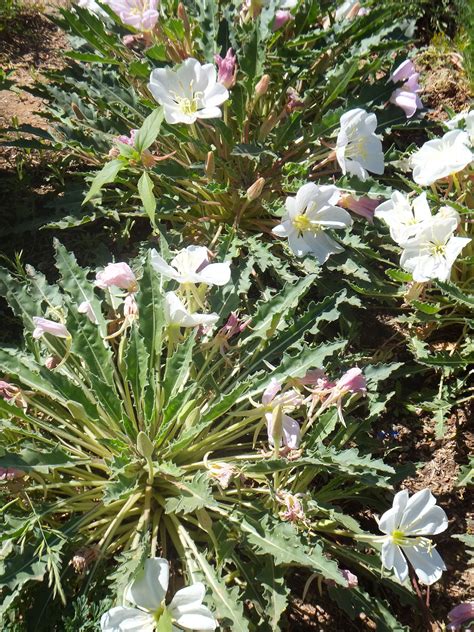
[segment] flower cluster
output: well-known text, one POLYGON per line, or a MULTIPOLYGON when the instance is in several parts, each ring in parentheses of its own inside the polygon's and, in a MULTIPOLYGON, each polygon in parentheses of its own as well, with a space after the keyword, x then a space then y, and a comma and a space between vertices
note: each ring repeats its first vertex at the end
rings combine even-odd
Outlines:
POLYGON ((436 215, 432 215, 427 199, 426 192, 412 199, 399 192, 394 192, 389 200, 378 206, 375 211, 375 216, 381 219, 389 226, 392 239, 402 248, 400 263, 401 267, 411 273, 415 282, 425 282, 433 279, 448 280, 454 263, 463 248, 471 241, 468 237, 455 236, 460 220, 459 214, 453 208, 448 206, 442 207, 436 215))

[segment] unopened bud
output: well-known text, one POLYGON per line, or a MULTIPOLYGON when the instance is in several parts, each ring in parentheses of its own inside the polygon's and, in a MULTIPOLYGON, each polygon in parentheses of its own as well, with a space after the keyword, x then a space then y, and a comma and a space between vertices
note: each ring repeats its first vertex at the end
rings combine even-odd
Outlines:
POLYGON ((188 34, 191 32, 189 20, 186 9, 183 3, 181 1, 178 6, 177 14, 180 20, 181 19, 182 20, 184 27, 185 33, 188 34))
POLYGON ((154 449, 153 443, 151 441, 145 433, 141 431, 138 435, 136 444, 137 446, 137 450, 144 458, 148 459, 152 456, 154 449))
POLYGON ((213 176, 215 171, 215 164, 214 153, 211 151, 209 151, 206 158, 205 167, 205 173, 208 179, 212 179, 213 176))
POLYGON ((255 94, 256 98, 260 98, 261 96, 265 95, 268 90, 270 82, 270 76, 266 74, 261 77, 255 88, 255 94))
POLYGON ((141 154, 141 161, 144 167, 150 168, 153 167, 156 161, 154 157, 148 149, 145 149, 141 154))
POLYGON ((246 196, 249 202, 256 200, 261 194, 265 184, 265 179, 262 177, 260 177, 247 189, 246 196))

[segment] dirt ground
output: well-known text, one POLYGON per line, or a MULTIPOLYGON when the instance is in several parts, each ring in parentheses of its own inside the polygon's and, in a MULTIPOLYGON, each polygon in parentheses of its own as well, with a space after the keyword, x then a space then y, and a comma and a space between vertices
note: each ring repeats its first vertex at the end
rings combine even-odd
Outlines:
MULTIPOLYGON (((471 411, 461 410, 449 419, 443 440, 436 440, 433 423, 429 418, 402 423, 398 426, 400 446, 394 458, 401 462, 414 462, 419 465, 416 476, 404 480, 403 486, 413 492, 429 486, 450 517, 449 530, 437 538, 438 548, 449 570, 431 591, 431 611, 439 624, 446 621, 447 612, 455 605, 463 601, 474 599, 474 567, 469 565, 464 545, 449 536, 456 534, 474 533, 474 515, 472 511, 472 494, 466 489, 457 487, 460 465, 466 463, 468 454, 472 454, 474 449, 474 433, 471 411)), ((0 31, 0 66, 6 70, 12 70, 12 77, 17 83, 15 90, 0 90, 0 129, 23 123, 46 128, 48 123, 37 114, 43 107, 41 100, 20 89, 28 86, 46 70, 61 68, 63 62, 62 53, 67 47, 66 39, 53 23, 39 10, 22 12, 12 24, 0 31)), ((458 112, 467 107, 470 97, 468 85, 463 73, 461 56, 453 52, 439 57, 432 49, 416 55, 415 62, 420 71, 423 88, 422 101, 430 109, 429 116, 436 120, 446 118, 445 104, 458 112)), ((307 631, 374 630, 373 624, 364 614, 347 629, 347 621, 342 622, 336 606, 314 592, 310 595, 312 603, 293 602, 288 618, 288 631, 307 631)), ((17 149, 0 147, 0 179, 7 174, 10 179, 23 158, 17 149)), ((36 174, 35 186, 42 187, 43 171, 39 168, 36 174)), ((48 12, 66 0, 48 0, 48 12)), ((400 620, 410 626, 410 613, 400 613, 400 620)), ((33 154, 27 159, 34 164, 39 158, 33 154)), ((30 1, 30 5, 38 6, 38 2, 30 1)), ((442 630, 440 625, 432 629, 442 630)))

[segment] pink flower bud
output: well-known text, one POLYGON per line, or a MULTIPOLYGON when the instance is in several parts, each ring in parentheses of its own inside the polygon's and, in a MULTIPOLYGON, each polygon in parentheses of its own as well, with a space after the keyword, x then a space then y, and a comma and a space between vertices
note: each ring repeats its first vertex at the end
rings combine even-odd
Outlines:
POLYGON ((286 10, 277 10, 275 14, 272 29, 274 31, 281 29, 285 24, 294 19, 290 11, 286 10))
POLYGON ((135 292, 138 288, 136 277, 130 267, 124 262, 108 264, 104 270, 98 273, 97 272, 95 285, 101 289, 105 289, 112 286, 118 287, 129 292, 135 292))
POLYGON ((375 208, 381 203, 381 199, 372 199, 368 197, 355 198, 352 195, 342 194, 339 200, 338 205, 355 213, 367 219, 371 223, 373 223, 373 219, 375 208))
POLYGON ((224 58, 216 54, 214 58, 218 68, 218 82, 228 89, 232 88, 235 84, 236 80, 237 67, 236 62, 236 55, 233 54, 233 49, 229 48, 224 58))
POLYGON ((39 317, 33 317, 33 322, 35 326, 33 333, 33 338, 38 339, 46 333, 56 337, 65 338, 70 338, 70 334, 67 329, 63 324, 43 318, 39 317))
POLYGON ((265 179, 262 177, 260 177, 247 189, 246 196, 249 202, 256 200, 261 194, 263 190, 265 183, 265 179))
POLYGON ((255 94, 256 98, 258 98, 264 95, 265 95, 268 90, 270 82, 270 75, 266 74, 261 77, 255 88, 255 94))

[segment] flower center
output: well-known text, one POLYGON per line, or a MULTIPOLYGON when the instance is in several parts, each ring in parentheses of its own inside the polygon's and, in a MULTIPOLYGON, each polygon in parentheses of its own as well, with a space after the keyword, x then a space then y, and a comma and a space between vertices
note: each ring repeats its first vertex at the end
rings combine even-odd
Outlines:
POLYGON ((446 248, 445 244, 439 243, 431 242, 429 246, 429 250, 431 255, 434 256, 442 256, 444 257, 446 253, 446 248))
POLYGON ((356 133, 350 136, 344 152, 346 157, 366 159, 368 154, 364 136, 358 136, 356 133))
POLYGON ((391 535, 392 537, 393 544, 400 546, 404 544, 406 540, 405 533, 399 530, 394 530, 391 535))
POLYGON ((183 97, 175 94, 174 93, 173 97, 182 112, 187 115, 191 115, 197 112, 200 107, 200 103, 198 103, 202 100, 203 94, 202 90, 194 93, 192 98, 183 97))
POLYGON ((299 233, 310 232, 316 233, 321 231, 322 227, 318 224, 312 221, 304 214, 298 214, 292 221, 293 226, 299 233))

